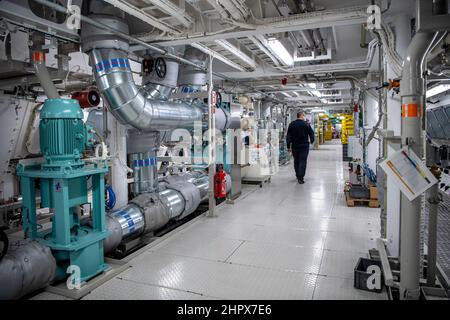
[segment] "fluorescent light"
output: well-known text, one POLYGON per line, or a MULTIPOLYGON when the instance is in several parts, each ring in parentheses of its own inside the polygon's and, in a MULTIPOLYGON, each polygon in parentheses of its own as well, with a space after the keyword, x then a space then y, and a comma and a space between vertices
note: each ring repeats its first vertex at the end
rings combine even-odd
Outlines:
POLYGON ((322 95, 320 91, 316 90, 310 90, 309 92, 315 96, 318 97, 322 97, 322 95))
POLYGON ((289 98, 292 98, 292 96, 287 93, 288 92, 282 91, 280 93, 289 98))
POLYGON ((196 48, 205 53, 212 56, 217 59, 234 68, 240 71, 244 72, 248 71, 245 69, 241 66, 225 57, 217 52, 212 50, 204 45, 200 43, 196 43, 194 42, 189 45, 195 48, 196 48))
POLYGON ((428 90, 427 89, 426 95, 427 97, 431 97, 437 95, 446 91, 450 89, 450 84, 440 84, 428 90))
POLYGON ((272 53, 281 61, 286 65, 289 66, 293 66, 294 64, 293 56, 291 55, 280 41, 276 39, 270 39, 266 41, 266 43, 272 53))
POLYGON ((246 54, 243 52, 238 48, 226 40, 215 40, 216 43, 243 61, 254 69, 256 68, 256 62, 246 54))
POLYGON ((328 102, 327 99, 321 98, 320 101, 325 104, 329 103, 328 102))

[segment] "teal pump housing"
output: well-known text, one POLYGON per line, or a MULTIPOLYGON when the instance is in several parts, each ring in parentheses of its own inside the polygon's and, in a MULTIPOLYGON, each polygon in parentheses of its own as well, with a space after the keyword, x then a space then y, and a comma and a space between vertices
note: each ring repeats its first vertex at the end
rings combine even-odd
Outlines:
POLYGON ((83 113, 77 100, 69 99, 47 99, 44 104, 40 113, 40 122, 39 126, 40 144, 44 159, 39 162, 27 161, 19 162, 16 172, 20 178, 21 190, 23 199, 22 210, 22 220, 24 236, 42 243, 50 248, 57 262, 56 280, 64 279, 78 267, 81 283, 104 271, 109 267, 104 263, 103 240, 109 235, 105 225, 105 209, 104 176, 108 169, 107 163, 103 161, 93 161, 88 164, 81 159, 85 149, 93 145, 93 129, 83 123, 83 113), (41 226, 37 224, 36 213, 36 180, 39 181, 42 208, 48 207, 53 214, 51 228, 43 230, 41 226), (81 222, 79 206, 90 203, 92 223, 87 224, 81 222), (92 179, 92 201, 88 203, 88 179, 92 179))

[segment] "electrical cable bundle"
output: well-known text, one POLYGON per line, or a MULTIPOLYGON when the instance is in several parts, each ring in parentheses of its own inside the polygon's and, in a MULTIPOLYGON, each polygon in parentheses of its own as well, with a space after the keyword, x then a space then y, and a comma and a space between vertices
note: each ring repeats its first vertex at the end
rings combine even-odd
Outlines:
POLYGON ((111 186, 107 185, 105 188, 107 192, 108 196, 108 197, 105 202, 105 206, 107 210, 109 210, 113 209, 116 203, 116 196, 111 186))

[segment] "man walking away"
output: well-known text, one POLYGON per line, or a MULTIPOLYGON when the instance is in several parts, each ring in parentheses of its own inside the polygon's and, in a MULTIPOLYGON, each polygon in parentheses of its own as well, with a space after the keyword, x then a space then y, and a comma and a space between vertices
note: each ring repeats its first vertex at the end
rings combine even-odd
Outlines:
POLYGON ((309 144, 314 142, 314 133, 310 125, 305 120, 305 115, 303 111, 297 112, 297 119, 290 123, 287 133, 287 147, 289 152, 292 152, 294 159, 294 166, 297 178, 299 183, 302 184, 304 183, 304 179, 309 151, 309 144))

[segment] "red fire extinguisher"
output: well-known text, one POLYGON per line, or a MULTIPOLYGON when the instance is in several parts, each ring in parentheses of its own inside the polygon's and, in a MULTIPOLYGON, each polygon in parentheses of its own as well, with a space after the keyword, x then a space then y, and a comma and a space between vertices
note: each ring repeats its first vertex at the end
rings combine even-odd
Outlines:
POLYGON ((226 198, 226 173, 223 169, 223 165, 219 165, 219 170, 215 173, 214 180, 214 193, 216 198, 226 198))

